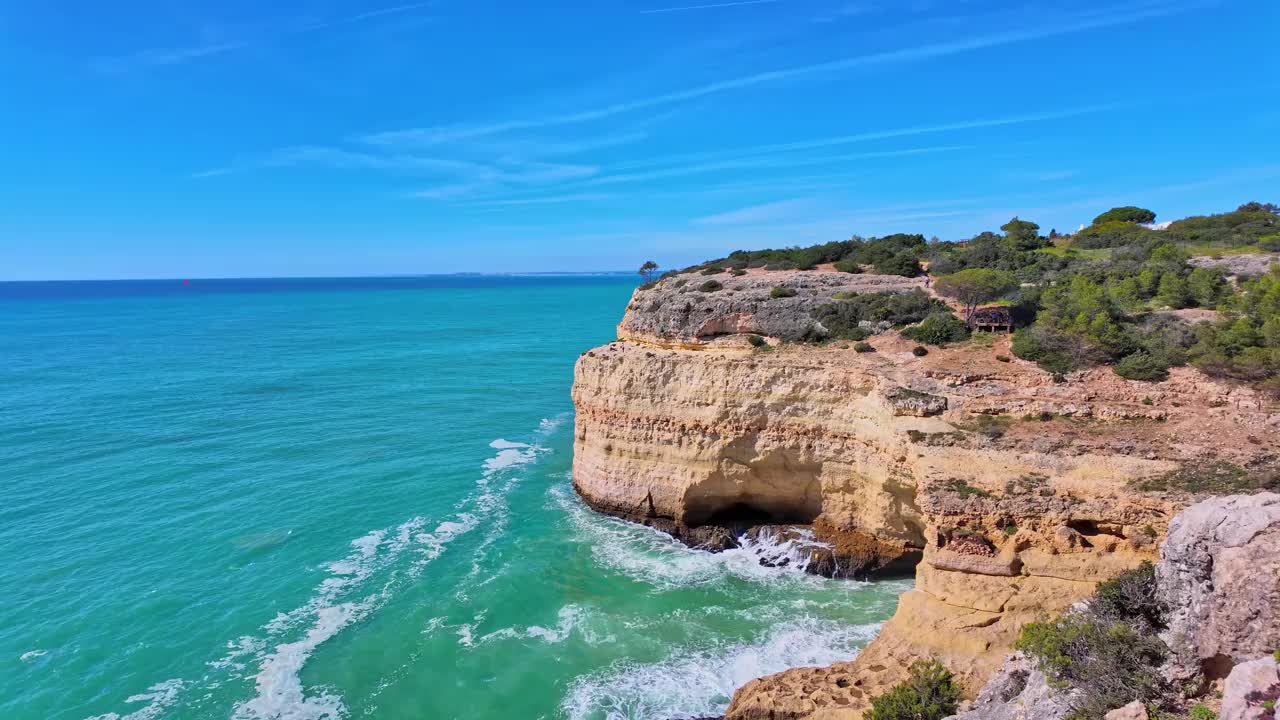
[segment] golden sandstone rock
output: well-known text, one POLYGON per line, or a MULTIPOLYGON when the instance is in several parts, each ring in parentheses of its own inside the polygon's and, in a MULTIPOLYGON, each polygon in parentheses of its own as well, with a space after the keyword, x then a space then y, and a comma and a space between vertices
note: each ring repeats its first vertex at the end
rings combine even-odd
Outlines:
MULTIPOLYGON (((592 507, 681 533, 704 525, 805 524, 862 574, 919 560, 915 588, 903 595, 895 615, 856 659, 826 668, 800 668, 753 681, 738 690, 727 715, 731 720, 857 719, 873 697, 903 678, 912 660, 935 656, 953 671, 971 697, 1001 664, 1023 624, 1055 615, 1092 592, 1097 582, 1155 557, 1169 521, 1192 498, 1136 491, 1131 482, 1211 460, 1248 466, 1276 449, 1254 439, 1272 436, 1280 421, 1252 392, 1216 383, 1187 368, 1174 369, 1169 380, 1156 384, 1124 381, 1105 368, 1073 374, 1058 382, 1029 363, 996 361, 1009 353, 1006 339, 912 355, 912 344, 892 333, 872 337, 875 353, 858 353, 840 344, 785 343, 763 352, 738 335, 697 335, 672 317, 648 318, 646 309, 699 300, 668 281, 637 293, 620 328, 620 340, 582 355, 575 369, 574 487, 592 507), (679 336, 662 337, 663 328, 679 326, 679 336)), ((723 306, 734 318, 699 317, 697 327, 729 332, 752 327, 751 304, 741 299, 723 306)), ((842 279, 814 272, 797 274, 826 292, 842 279)))

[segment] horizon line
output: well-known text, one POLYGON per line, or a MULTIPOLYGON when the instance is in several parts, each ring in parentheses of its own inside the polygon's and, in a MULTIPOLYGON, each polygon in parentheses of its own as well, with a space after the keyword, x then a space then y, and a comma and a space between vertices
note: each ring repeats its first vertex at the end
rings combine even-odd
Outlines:
POLYGON ((37 283, 165 282, 228 281, 245 280, 379 280, 450 277, 528 277, 537 276, 550 277, 636 275, 636 270, 616 270, 552 271, 513 271, 503 272, 481 271, 463 271, 431 273, 378 274, 358 275, 237 275, 200 277, 192 276, 129 278, 112 277, 108 278, 0 279, 0 284, 37 283))

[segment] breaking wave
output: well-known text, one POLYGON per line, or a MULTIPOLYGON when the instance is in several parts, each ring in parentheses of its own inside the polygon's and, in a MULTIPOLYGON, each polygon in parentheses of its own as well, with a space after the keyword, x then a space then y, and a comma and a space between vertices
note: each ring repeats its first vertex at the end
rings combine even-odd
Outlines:
POLYGON ((760 583, 785 584, 815 588, 829 585, 832 581, 806 573, 807 555, 801 551, 806 541, 803 537, 788 539, 765 535, 753 540, 744 540, 742 547, 719 553, 710 553, 691 549, 659 531, 596 513, 578 501, 568 484, 558 484, 549 491, 551 500, 565 512, 577 535, 589 547, 594 559, 602 565, 659 589, 671 589, 696 584, 713 583, 732 577, 760 583))
POLYGON ((657 663, 619 662, 602 671, 581 677, 573 682, 562 705, 562 713, 572 720, 645 720, 653 718, 689 717, 721 714, 726 708, 734 690, 754 678, 795 667, 827 664, 850 659, 878 632, 879 624, 853 625, 814 619, 800 619, 782 622, 756 641, 705 648, 682 648, 657 663))
MULTIPOLYGON (((326 575, 303 606, 278 614, 262 627, 262 636, 247 636, 228 643, 228 654, 207 664, 211 671, 235 675, 252 670, 255 697, 236 704, 232 712, 233 720, 336 720, 348 715, 341 696, 332 688, 304 688, 299 673, 317 647, 369 616, 386 603, 405 582, 416 577, 426 565, 441 556, 452 541, 477 529, 483 517, 489 529, 478 554, 506 527, 505 495, 519 478, 513 471, 534 462, 545 450, 541 446, 498 439, 489 444, 496 454, 486 460, 472 492, 455 506, 455 515, 429 529, 427 519, 417 516, 395 527, 374 530, 351 541, 349 555, 323 565, 326 575)), ((154 720, 163 716, 165 709, 175 704, 183 692, 196 684, 211 688, 222 684, 222 679, 205 677, 199 684, 175 679, 154 685, 145 693, 126 698, 128 704, 147 702, 143 708, 123 716, 112 712, 86 720, 154 720)), ((539 433, 544 434, 557 427, 544 421, 539 433)))
POLYGON ((378 570, 393 565, 400 556, 409 551, 415 556, 404 574, 415 578, 423 566, 439 557, 453 540, 476 529, 481 519, 506 515, 498 510, 514 479, 503 472, 534 462, 542 448, 498 438, 489 444, 498 453, 485 461, 483 472, 472 495, 460 502, 455 517, 438 524, 431 532, 422 532, 425 521, 417 517, 399 526, 393 534, 379 529, 351 542, 354 551, 346 559, 329 565, 330 577, 321 583, 312 599, 303 607, 279 616, 263 627, 271 635, 280 635, 306 618, 313 618, 301 638, 275 646, 271 652, 261 657, 255 681, 257 696, 236 706, 234 720, 335 720, 346 715, 344 704, 336 692, 323 689, 308 697, 300 679, 300 670, 315 649, 353 623, 359 622, 383 604, 393 593, 401 573, 393 571, 380 589, 360 599, 337 602, 350 591, 361 586, 378 570))

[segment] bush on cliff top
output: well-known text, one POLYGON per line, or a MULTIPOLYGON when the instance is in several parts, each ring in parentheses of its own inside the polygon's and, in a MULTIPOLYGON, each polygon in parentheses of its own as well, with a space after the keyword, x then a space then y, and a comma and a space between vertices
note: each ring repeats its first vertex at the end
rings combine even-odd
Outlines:
POLYGON ((942 346, 950 342, 955 342, 967 339, 970 333, 966 324, 949 313, 938 312, 930 315, 918 325, 906 329, 901 333, 906 337, 921 343, 942 346))
POLYGON ((907 293, 872 293, 837 297, 838 302, 817 307, 812 312, 812 316, 826 328, 831 336, 839 339, 858 340, 864 339, 872 333, 860 324, 865 323, 870 325, 883 324, 898 327, 922 321, 932 313, 950 311, 945 304, 931 298, 918 289, 907 293))
POLYGON ((1054 686, 1078 690, 1071 718, 1075 720, 1101 720, 1107 711, 1137 700, 1150 704, 1163 705, 1173 692, 1159 670, 1169 650, 1154 632, 1163 626, 1163 612, 1155 597, 1156 583, 1153 565, 1145 564, 1101 584, 1083 611, 1069 613, 1052 622, 1026 624, 1015 646, 1034 658, 1054 686))
POLYGON ((912 663, 908 679, 872 700, 872 706, 865 716, 865 720, 940 720, 956 712, 960 698, 960 691, 954 680, 952 673, 938 662, 931 660, 912 663))
POLYGON ((1164 628, 1164 610, 1157 598, 1157 588, 1154 564, 1145 560, 1140 566, 1101 583, 1095 591, 1091 605, 1092 611, 1101 617, 1117 621, 1126 621, 1147 627, 1151 632, 1164 628))
MULTIPOLYGON (((1226 251, 1280 250, 1280 212, 1273 203, 1249 202, 1230 212, 1180 220, 1161 230, 1138 224, 1155 214, 1141 207, 1120 207, 1099 215, 1091 226, 1066 239, 1054 231, 1043 237, 1035 223, 1015 218, 999 229, 956 242, 926 241, 922 235, 898 234, 875 238, 854 238, 812 246, 736 252, 725 258, 688 268, 682 272, 741 272, 743 268, 809 269, 831 262, 840 271, 916 275, 926 259, 937 290, 946 293, 951 275, 980 270, 1000 279, 1013 324, 1023 327, 1014 338, 1013 354, 1057 375, 1099 364, 1113 365, 1123 378, 1159 382, 1171 368, 1191 364, 1208 375, 1253 386, 1269 398, 1280 400, 1280 265, 1259 277, 1227 284, 1223 270, 1190 265, 1190 256, 1226 251), (1217 320, 1192 324, 1150 312, 1195 307, 1218 311, 1217 320)), ((819 318, 835 338, 857 340, 882 329, 836 318, 819 318)), ((891 323, 900 326, 925 319, 921 317, 891 323)))

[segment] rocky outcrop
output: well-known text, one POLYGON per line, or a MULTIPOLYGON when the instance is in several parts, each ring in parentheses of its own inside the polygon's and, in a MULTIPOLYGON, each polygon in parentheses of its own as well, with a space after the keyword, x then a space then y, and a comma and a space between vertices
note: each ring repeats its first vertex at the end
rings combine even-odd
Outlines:
POLYGON ((946 398, 905 388, 894 388, 885 394, 885 398, 893 409, 896 416, 930 417, 941 414, 947 410, 948 403, 946 398))
POLYGON ((1280 671, 1280 665, 1275 658, 1266 657, 1237 665, 1226 678, 1219 720, 1277 720, 1280 716, 1280 671))
POLYGON ((1120 708, 1107 712, 1104 717, 1104 720, 1148 720, 1149 716, 1146 706, 1141 701, 1135 701, 1120 708))
POLYGON ((1002 666, 991 678, 978 695, 971 709, 953 716, 947 720, 1065 720, 1072 710, 1072 699, 1068 693, 1051 686, 1043 672, 1037 669, 1033 660, 1021 653, 1014 653, 1007 658, 1002 666))
POLYGON ((1238 276, 1252 276, 1264 274, 1272 264, 1280 261, 1280 254, 1272 253, 1256 253, 1225 256, 1221 257, 1201 256, 1191 258, 1189 262, 1195 267, 1219 268, 1229 275, 1238 276))
POLYGON ((1280 649, 1280 494, 1267 494, 1215 498, 1190 507, 1171 523, 1158 568, 1161 601, 1170 611, 1168 628, 1161 636, 1174 652, 1171 668, 1173 677, 1184 680, 1203 674, 1210 679, 1221 678, 1236 664, 1280 649))
MULTIPOLYGON (((1057 614, 1093 591, 1098 582, 1155 557, 1169 520, 1194 497, 1136 490, 1134 481, 1214 461, 1246 467, 1267 460, 1280 419, 1252 392, 1209 381, 1191 369, 1178 368, 1161 384, 1124 381, 1105 368, 1055 379, 1027 363, 998 359, 1009 354, 1007 342, 942 349, 916 358, 911 343, 891 333, 874 337, 874 354, 840 346, 784 343, 756 350, 740 335, 704 334, 706 326, 784 338, 791 331, 767 307, 792 298, 750 299, 716 292, 708 317, 738 317, 740 324, 706 324, 663 310, 678 294, 667 281, 635 295, 615 342, 584 354, 575 368, 574 488, 594 508, 667 530, 687 542, 742 537, 757 526, 807 534, 831 551, 829 565, 857 569, 857 575, 918 562, 915 588, 902 596, 897 613, 856 659, 826 668, 801 668, 754 681, 739 690, 726 716, 731 719, 858 718, 873 696, 900 680, 913 660, 936 656, 953 671, 972 698, 999 668, 1023 624, 1057 614)), ((761 291, 784 281, 779 273, 761 277, 715 275, 729 289, 748 279, 761 291)), ((876 277, 816 272, 792 274, 816 286, 876 277)), ((815 570, 826 562, 809 553, 803 562, 815 570)))
MULTIPOLYGON (((1274 720, 1274 703, 1280 699, 1280 650, 1273 656, 1256 657, 1279 644, 1274 613, 1280 585, 1274 532, 1280 525, 1276 512, 1280 494, 1216 497, 1191 506, 1173 519, 1156 568, 1156 591, 1170 627, 1162 635, 1173 656, 1162 670, 1171 687, 1205 692, 1209 685, 1188 680, 1225 678, 1220 716, 1222 720, 1274 720)), ((1014 653, 983 688, 973 709, 949 720, 985 720, 989 718, 1062 718, 1069 714, 1077 690, 1037 686, 1037 667, 1020 653, 1014 653)), ((1124 720, 1148 717, 1144 703, 1136 701, 1106 714, 1107 720, 1124 720)))
POLYGON ((722 273, 711 276, 688 274, 668 278, 635 293, 619 327, 619 336, 667 346, 698 347, 717 337, 748 333, 792 341, 826 335, 827 330, 809 315, 815 307, 832 302, 835 295, 883 292, 905 292, 924 288, 924 279, 884 275, 865 275, 833 272, 793 271, 769 272, 756 270, 740 276, 722 273), (783 288, 795 294, 785 297, 774 297, 774 288, 783 288), (708 282, 719 284, 720 288, 710 292, 699 289, 708 282))

